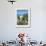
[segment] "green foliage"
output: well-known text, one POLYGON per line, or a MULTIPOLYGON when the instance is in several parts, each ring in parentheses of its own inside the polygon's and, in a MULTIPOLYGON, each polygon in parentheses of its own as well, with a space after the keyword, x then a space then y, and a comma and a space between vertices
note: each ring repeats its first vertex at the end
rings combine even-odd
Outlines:
POLYGON ((28 23, 28 14, 23 14, 22 19, 20 19, 20 16, 17 16, 17 25, 27 25, 28 23), (20 22, 20 20, 21 20, 21 21, 20 22))

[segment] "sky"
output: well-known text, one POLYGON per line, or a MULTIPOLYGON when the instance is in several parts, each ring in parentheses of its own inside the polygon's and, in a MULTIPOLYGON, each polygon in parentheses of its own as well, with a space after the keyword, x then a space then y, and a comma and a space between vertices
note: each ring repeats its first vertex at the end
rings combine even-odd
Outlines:
POLYGON ((28 13, 28 10, 17 10, 17 14, 22 15, 28 13))

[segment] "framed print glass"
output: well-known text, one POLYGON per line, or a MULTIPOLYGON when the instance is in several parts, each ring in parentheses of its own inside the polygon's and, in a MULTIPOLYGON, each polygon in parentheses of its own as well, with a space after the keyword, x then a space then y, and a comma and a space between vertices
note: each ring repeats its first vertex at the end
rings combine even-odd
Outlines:
POLYGON ((28 8, 17 8, 16 11, 16 27, 30 27, 30 9, 28 8))

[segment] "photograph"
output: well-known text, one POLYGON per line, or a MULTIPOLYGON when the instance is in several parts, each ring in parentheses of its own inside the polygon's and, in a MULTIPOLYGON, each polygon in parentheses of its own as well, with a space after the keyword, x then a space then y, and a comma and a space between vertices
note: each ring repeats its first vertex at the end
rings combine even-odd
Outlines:
POLYGON ((17 19, 16 23, 17 27, 27 27, 31 25, 29 25, 30 23, 30 10, 29 9, 25 9, 21 8, 23 9, 17 9, 16 12, 16 21, 17 19))
POLYGON ((17 25, 28 25, 28 10, 17 10, 17 25))

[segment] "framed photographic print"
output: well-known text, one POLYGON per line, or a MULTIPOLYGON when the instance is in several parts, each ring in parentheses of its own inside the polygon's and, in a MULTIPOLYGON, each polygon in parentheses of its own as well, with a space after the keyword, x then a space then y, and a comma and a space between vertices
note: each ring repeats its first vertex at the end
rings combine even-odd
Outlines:
POLYGON ((17 8, 16 11, 16 27, 30 27, 30 18, 31 14, 30 13, 30 9, 28 8, 17 8))

